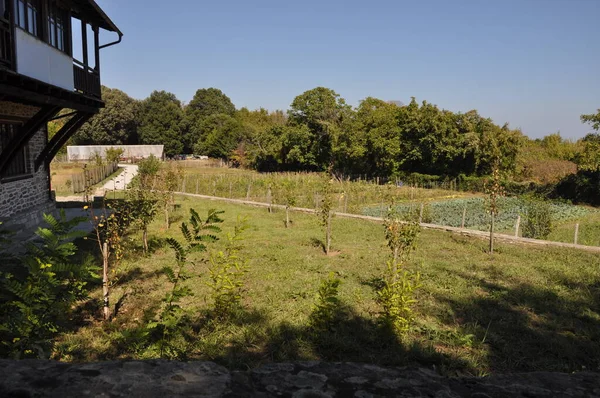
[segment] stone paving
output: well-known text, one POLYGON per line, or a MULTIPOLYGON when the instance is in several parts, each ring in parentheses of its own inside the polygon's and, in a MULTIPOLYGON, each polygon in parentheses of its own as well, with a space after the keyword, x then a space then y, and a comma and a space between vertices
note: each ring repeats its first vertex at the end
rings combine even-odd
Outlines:
POLYGON ((586 372, 568 374, 562 373, 540 372, 496 375, 483 378, 464 377, 456 378, 445 377, 425 368, 387 368, 368 364, 312 362, 272 363, 247 371, 231 371, 212 362, 184 362, 156 360, 140 361, 118 361, 74 364, 36 360, 13 361, 0 359, 0 396, 5 397, 361 397, 437 397, 442 398, 465 397, 481 398, 514 397, 600 397, 600 373, 586 372))

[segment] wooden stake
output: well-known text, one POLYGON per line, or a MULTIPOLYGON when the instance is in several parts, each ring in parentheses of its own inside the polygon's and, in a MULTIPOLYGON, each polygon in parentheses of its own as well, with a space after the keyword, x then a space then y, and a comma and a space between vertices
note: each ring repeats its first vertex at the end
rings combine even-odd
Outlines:
POLYGON ((419 224, 423 223, 422 222, 423 212, 424 208, 424 204, 422 203, 421 202, 419 217, 419 224))
POLYGON ((518 215, 515 228, 515 237, 518 237, 519 235, 519 230, 521 218, 520 215, 518 215))
POLYGON ((466 206, 465 206, 463 210, 462 220, 461 224, 461 228, 463 229, 465 228, 466 212, 467 211, 466 206))
POLYGON ((108 246, 107 242, 104 242, 102 247, 103 263, 103 317, 106 321, 110 318, 109 295, 108 280, 108 246))
POLYGON ((576 223, 575 228, 574 240, 574 244, 578 244, 579 227, 579 223, 576 223))

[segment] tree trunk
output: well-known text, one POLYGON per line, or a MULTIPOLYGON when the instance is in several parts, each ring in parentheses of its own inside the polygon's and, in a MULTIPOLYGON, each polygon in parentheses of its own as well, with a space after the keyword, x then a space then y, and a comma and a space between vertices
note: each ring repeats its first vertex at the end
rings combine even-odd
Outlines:
POLYGON ((170 227, 169 207, 169 203, 167 203, 167 205, 165 207, 165 213, 166 229, 169 229, 170 227))
POLYGON ((494 250, 494 228, 495 216, 492 212, 491 217, 490 233, 490 237, 489 248, 490 254, 493 254, 494 250))
POLYGON ((330 211, 329 210, 327 222, 326 241, 326 253, 328 256, 330 252, 331 240, 331 228, 332 216, 332 212, 330 211))
POLYGON ((147 254, 148 250, 148 234, 147 227, 144 227, 143 232, 143 243, 144 253, 147 254))
POLYGON ((104 320, 108 320, 110 317, 109 296, 108 277, 108 259, 109 255, 108 250, 108 245, 105 241, 102 246, 103 264, 103 316, 104 320))

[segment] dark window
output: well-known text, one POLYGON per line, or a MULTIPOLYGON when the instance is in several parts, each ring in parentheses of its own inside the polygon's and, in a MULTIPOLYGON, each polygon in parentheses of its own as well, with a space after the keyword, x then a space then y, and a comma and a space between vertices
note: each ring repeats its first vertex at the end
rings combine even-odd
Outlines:
POLYGON ((39 0, 15 0, 15 21, 16 25, 35 36, 41 37, 40 20, 41 22, 41 8, 39 0))
POLYGON ((67 12, 57 7, 55 4, 51 3, 48 18, 48 43, 54 47, 62 51, 67 52, 69 36, 66 24, 67 18, 67 12))
MULTIPOLYGON (((25 147, 19 151, 5 172, 1 177, 4 178, 30 174, 29 161, 28 144, 25 147)), ((18 132, 20 124, 14 124, 0 123, 0 151, 3 151, 8 145, 10 141, 18 132)))

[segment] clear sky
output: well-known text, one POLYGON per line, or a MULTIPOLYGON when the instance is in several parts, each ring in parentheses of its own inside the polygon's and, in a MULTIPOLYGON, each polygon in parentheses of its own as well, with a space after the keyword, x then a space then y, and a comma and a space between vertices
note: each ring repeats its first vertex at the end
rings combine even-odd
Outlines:
MULTIPOLYGON (((333 89, 354 106, 367 96, 406 102, 413 96, 450 110, 465 112, 474 108, 500 125, 506 122, 533 138, 559 131, 566 138, 580 138, 591 129, 579 121, 579 114, 595 112, 600 106, 600 0, 370 0, 306 0, 299 2, 280 0, 186 0, 165 2, 153 0, 97 0, 100 5, 125 34, 120 45, 101 50, 103 84, 123 90, 135 98, 145 98, 155 89, 173 92, 184 102, 189 102, 197 88, 217 87, 229 96, 237 107, 287 109, 294 97, 311 88, 323 86, 333 89)), ((113 38, 105 33, 101 40, 108 41, 113 38)))

